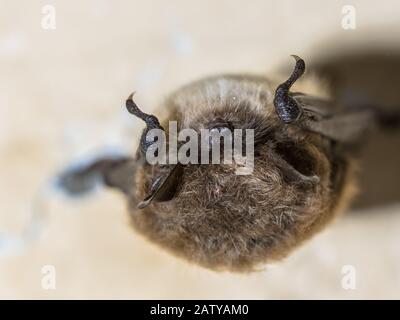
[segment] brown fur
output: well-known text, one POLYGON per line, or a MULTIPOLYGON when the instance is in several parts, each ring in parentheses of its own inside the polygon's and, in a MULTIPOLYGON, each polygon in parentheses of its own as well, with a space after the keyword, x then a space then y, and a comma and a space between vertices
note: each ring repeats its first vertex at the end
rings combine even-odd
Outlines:
POLYGON ((130 208, 133 225, 144 236, 178 256, 211 269, 241 272, 256 270, 261 264, 285 257, 291 250, 310 237, 331 221, 334 216, 345 208, 354 190, 352 181, 353 163, 332 142, 316 133, 307 132, 298 127, 285 125, 276 116, 272 102, 275 85, 264 78, 253 76, 221 76, 203 80, 184 87, 169 97, 161 108, 167 115, 161 122, 167 130, 167 120, 178 120, 178 129, 189 128, 197 129, 205 128, 216 119, 228 120, 236 128, 255 128, 255 161, 253 174, 241 176, 235 174, 235 165, 186 165, 177 191, 172 201, 156 202, 141 210, 136 209, 137 204, 148 194, 150 186, 158 169, 145 163, 138 168, 135 177, 135 186, 130 195, 130 208), (318 180, 299 179, 299 173, 306 177, 317 176, 318 180))

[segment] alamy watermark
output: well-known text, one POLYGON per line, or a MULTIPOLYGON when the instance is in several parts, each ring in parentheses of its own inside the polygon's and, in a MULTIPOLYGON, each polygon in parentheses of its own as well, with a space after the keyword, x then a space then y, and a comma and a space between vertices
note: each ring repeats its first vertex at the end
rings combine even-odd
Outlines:
POLYGON ((355 290, 356 288, 356 270, 355 266, 351 265, 344 265, 341 270, 341 274, 343 275, 341 281, 341 285, 343 289, 348 290, 355 290))
POLYGON ((56 28, 56 10, 54 6, 52 5, 47 4, 42 7, 41 10, 42 15, 41 24, 42 29, 47 30, 55 30, 56 28))
POLYGON ((41 285, 42 289, 47 290, 55 290, 56 288, 56 269, 54 265, 43 265, 41 269, 42 277, 41 281, 41 285))
POLYGON ((146 159, 149 164, 175 164, 179 163, 184 164, 234 164, 236 167, 235 174, 242 175, 252 174, 254 167, 254 129, 237 129, 231 130, 227 127, 207 129, 199 129, 200 133, 194 129, 188 128, 181 130, 177 132, 177 121, 169 121, 168 144, 165 131, 161 129, 152 129, 147 132, 145 141, 152 144, 146 149, 146 159))
POLYGON ((356 29, 356 10, 354 6, 352 5, 346 5, 342 7, 342 12, 343 16, 341 20, 341 25, 343 29, 348 30, 352 30, 356 29))

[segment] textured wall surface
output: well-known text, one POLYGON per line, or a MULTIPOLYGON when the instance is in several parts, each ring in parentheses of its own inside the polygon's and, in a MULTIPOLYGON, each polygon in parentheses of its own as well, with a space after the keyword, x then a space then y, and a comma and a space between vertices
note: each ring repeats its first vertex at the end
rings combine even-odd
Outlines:
MULTIPOLYGON (((220 274, 205 270, 174 258, 147 242, 131 230, 122 197, 113 191, 101 190, 91 197, 79 201, 63 198, 47 187, 55 172, 74 161, 99 152, 134 151, 142 123, 126 113, 123 104, 128 94, 135 89, 137 103, 150 112, 172 90, 188 81, 207 75, 223 72, 250 72, 278 74, 282 66, 292 63, 288 54, 298 54, 311 64, 324 59, 333 60, 344 51, 357 54, 371 50, 383 50, 383 60, 396 57, 394 47, 400 36, 400 4, 397 0, 369 1, 210 1, 122 1, 90 0, 76 1, 0 0, 0 298, 244 298, 400 298, 400 221, 399 172, 398 139, 371 149, 370 175, 363 178, 368 201, 344 215, 325 231, 311 240, 284 261, 266 267, 264 271, 248 275, 220 274), (355 266, 357 283, 355 291, 342 288, 342 268, 346 265, 355 266), (56 290, 42 289, 42 267, 50 264, 56 269, 56 290), (351 4, 356 8, 356 30, 342 29, 343 6, 351 4), (42 28, 43 6, 49 4, 56 9, 56 30, 42 28), (387 161, 395 171, 379 174, 387 161), (384 200, 375 205, 370 204, 379 195, 384 200), (393 186, 385 187, 390 178, 393 186)), ((390 87, 397 103, 399 82, 395 78, 390 87)), ((393 70, 390 65, 377 81, 393 70)))

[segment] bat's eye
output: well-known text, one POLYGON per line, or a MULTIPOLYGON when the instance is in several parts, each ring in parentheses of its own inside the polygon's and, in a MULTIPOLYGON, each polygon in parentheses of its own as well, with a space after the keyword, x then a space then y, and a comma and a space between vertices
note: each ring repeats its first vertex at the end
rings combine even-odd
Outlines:
POLYGON ((231 122, 223 120, 224 119, 217 119, 213 121, 209 123, 208 122, 207 128, 209 128, 209 130, 217 129, 220 131, 226 129, 228 129, 233 132, 234 128, 233 124, 231 122))
POLYGON ((220 150, 221 152, 223 147, 227 144, 232 146, 233 142, 233 132, 230 128, 226 127, 215 127, 209 130, 209 136, 208 140, 209 148, 211 151, 215 146, 219 145, 221 147, 220 150))
POLYGON ((209 131, 208 143, 206 140, 205 142, 209 144, 209 148, 211 151, 215 145, 220 145, 221 152, 223 147, 226 143, 231 144, 233 143, 233 135, 234 129, 233 125, 229 122, 218 118, 213 121, 207 124, 207 127, 209 131))
POLYGON ((218 127, 210 129, 210 134, 211 136, 217 134, 224 135, 231 134, 232 132, 232 130, 230 128, 226 127, 218 127))

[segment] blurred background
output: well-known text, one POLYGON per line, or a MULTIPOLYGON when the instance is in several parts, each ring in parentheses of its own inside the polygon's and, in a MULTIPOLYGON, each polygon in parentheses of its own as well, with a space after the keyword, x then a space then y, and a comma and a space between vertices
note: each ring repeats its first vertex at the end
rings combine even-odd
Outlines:
POLYGON ((130 92, 136 91, 135 101, 148 112, 153 110, 171 90, 199 77, 224 72, 251 72, 274 76, 292 64, 289 54, 297 54, 305 59, 309 68, 327 79, 336 95, 344 103, 375 103, 384 108, 400 107, 400 44, 400 4, 397 0, 331 1, 306 0, 298 1, 183 1, 134 1, 88 0, 76 1, 0 0, 0 299, 43 298, 201 299, 358 298, 400 298, 400 133, 376 134, 366 148, 360 166, 360 193, 354 206, 333 224, 284 260, 252 274, 244 275, 211 272, 172 257, 132 232, 123 197, 111 190, 100 190, 94 195, 81 200, 72 200, 61 196, 51 186, 53 176, 66 166, 99 153, 122 152, 133 153, 143 124, 125 111, 124 100, 130 92), (55 289, 42 286, 47 269, 49 265, 56 275, 55 289), (355 271, 356 283, 350 289, 343 284, 348 265, 355 271))

